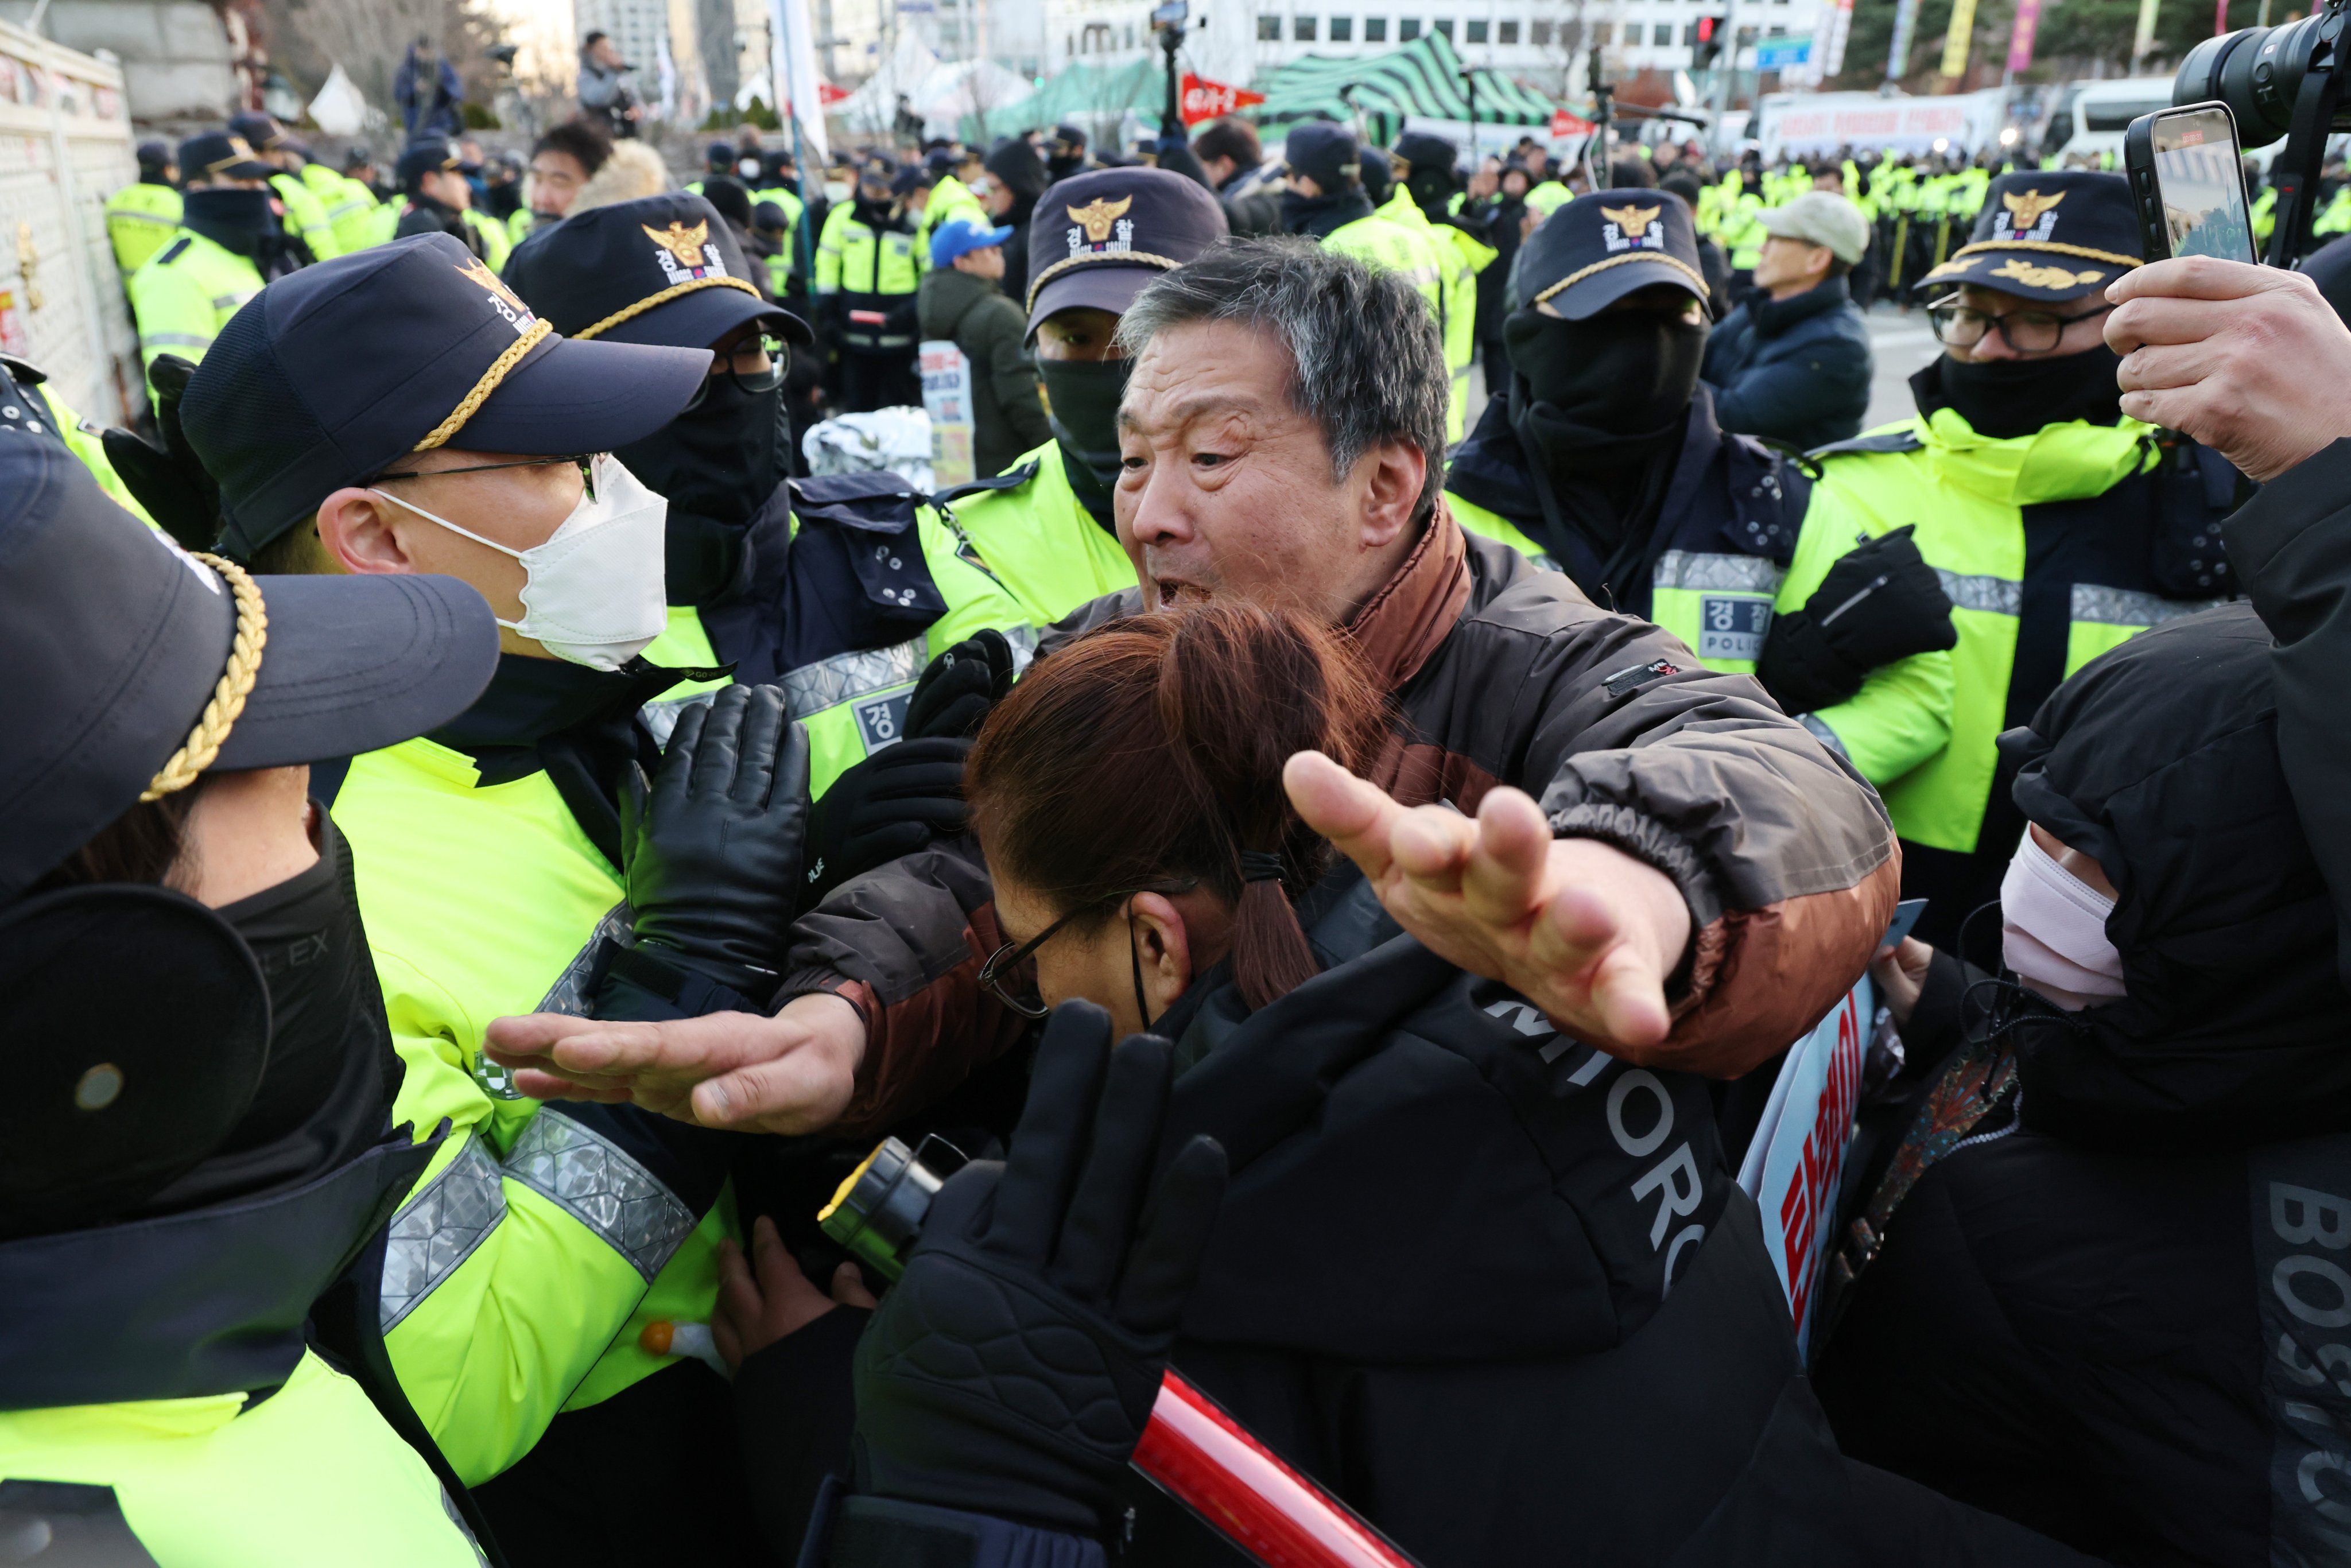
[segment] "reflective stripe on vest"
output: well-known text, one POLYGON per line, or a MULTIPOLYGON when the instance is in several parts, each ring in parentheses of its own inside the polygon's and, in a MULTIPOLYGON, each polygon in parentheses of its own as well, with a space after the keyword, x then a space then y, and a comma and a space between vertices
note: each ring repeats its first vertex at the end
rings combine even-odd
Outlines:
POLYGON ((551 1107, 530 1121, 505 1162, 505 1173, 562 1207, 625 1258, 650 1284, 699 1223, 690 1207, 632 1156, 598 1133, 551 1107))
POLYGON ((925 639, 919 636, 889 647, 841 653, 786 673, 781 681, 790 716, 803 720, 839 705, 870 698, 902 685, 910 686, 918 677, 927 658, 925 639))
POLYGON ((467 1259, 506 1216, 507 1207, 497 1164, 479 1137, 470 1137, 453 1160, 402 1205, 390 1224, 380 1297, 380 1329, 387 1334, 467 1259))
POLYGON ((1938 579, 1955 610, 1968 610, 2011 617, 2021 616, 2023 590, 2022 582, 1985 575, 1966 576, 1936 567, 1938 579))
POLYGON ((2186 601, 2170 600, 2153 593, 2077 582, 2071 587, 2070 620, 2146 629, 2221 604, 2224 600, 2186 601))
POLYGON ((1716 590, 1771 594, 1776 591, 1782 573, 1779 564, 1769 557, 1671 550, 1661 556, 1652 580, 1655 587, 1688 590, 1716 590))

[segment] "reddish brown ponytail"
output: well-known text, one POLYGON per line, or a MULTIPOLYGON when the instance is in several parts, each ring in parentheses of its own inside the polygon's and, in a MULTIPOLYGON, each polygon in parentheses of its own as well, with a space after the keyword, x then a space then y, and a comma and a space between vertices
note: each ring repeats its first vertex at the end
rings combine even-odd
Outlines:
POLYGON ((1106 625, 1044 659, 991 714, 967 766, 967 792, 992 862, 1095 928, 1116 915, 1113 894, 1176 879, 1196 882, 1234 907, 1234 973, 1244 1000, 1260 1008, 1314 975, 1317 967, 1290 902, 1328 869, 1331 847, 1296 818, 1280 782, 1283 763, 1299 749, 1320 749, 1353 768, 1364 768, 1383 728, 1383 705, 1372 682, 1337 632, 1253 606, 1217 603, 1188 612, 1131 618, 1106 625))

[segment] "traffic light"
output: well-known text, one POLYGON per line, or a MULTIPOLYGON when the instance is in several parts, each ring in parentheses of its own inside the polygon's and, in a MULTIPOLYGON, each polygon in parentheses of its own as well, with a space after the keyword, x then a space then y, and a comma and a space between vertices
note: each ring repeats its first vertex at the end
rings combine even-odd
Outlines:
POLYGON ((1721 48, 1725 17, 1706 15, 1696 21, 1691 67, 1697 69, 1710 68, 1721 48))

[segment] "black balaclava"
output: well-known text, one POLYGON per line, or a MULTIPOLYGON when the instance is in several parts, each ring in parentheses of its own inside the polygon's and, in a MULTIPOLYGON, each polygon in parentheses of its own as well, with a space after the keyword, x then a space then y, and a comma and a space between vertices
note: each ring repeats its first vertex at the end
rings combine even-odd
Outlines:
POLYGON ((1064 459, 1064 471, 1074 493, 1098 524, 1113 528, 1113 495, 1122 463, 1116 415, 1134 364, 1130 359, 1102 361, 1039 361, 1038 367, 1050 406, 1050 423, 1064 459))
POLYGON ((1416 165, 1405 183, 1413 202, 1432 224, 1449 221, 1448 204, 1455 189, 1454 175, 1452 170, 1416 165))
POLYGON ((633 476, 669 501, 665 532, 665 565, 668 601, 674 605, 701 605, 714 601, 734 585, 741 570, 744 535, 752 518, 788 475, 778 462, 778 423, 783 418, 781 386, 761 392, 746 392, 727 374, 710 377, 699 401, 654 434, 613 452, 633 476))
POLYGON ((206 238, 256 262, 266 281, 291 270, 307 257, 307 250, 298 255, 272 204, 272 193, 266 189, 206 188, 186 193, 183 203, 183 225, 206 238))
POLYGON ((1707 339, 1706 326, 1646 309, 1605 311, 1580 322, 1552 317, 1531 308, 1511 313, 1503 332, 1514 372, 1510 415, 1530 462, 1548 520, 1573 528, 1606 553, 1619 542, 1643 531, 1657 517, 1680 446, 1707 339))
POLYGON ((1930 415, 1937 408, 1950 407, 1980 435, 1999 439, 2026 436, 2046 426, 2075 421, 2112 426, 2121 419, 2117 380, 2120 356, 2102 342, 2079 353, 1962 363, 1946 354, 1936 359, 1911 379, 1920 413, 1930 415))

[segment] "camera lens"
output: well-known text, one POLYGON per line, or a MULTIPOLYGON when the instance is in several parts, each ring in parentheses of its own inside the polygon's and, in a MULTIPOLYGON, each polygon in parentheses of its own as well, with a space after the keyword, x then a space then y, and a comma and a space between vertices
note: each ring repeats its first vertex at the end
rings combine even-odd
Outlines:
POLYGON ((2172 98, 2179 105, 2220 99, 2227 103, 2236 118, 2243 147, 2265 146, 2290 132, 2295 99, 2320 41, 2320 31, 2327 18, 2323 11, 2287 26, 2242 29, 2204 40, 2191 48, 2176 75, 2172 98))

